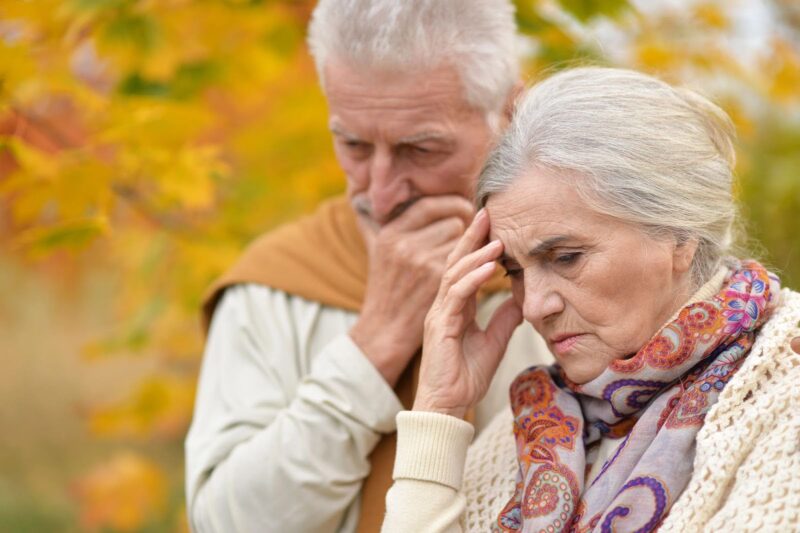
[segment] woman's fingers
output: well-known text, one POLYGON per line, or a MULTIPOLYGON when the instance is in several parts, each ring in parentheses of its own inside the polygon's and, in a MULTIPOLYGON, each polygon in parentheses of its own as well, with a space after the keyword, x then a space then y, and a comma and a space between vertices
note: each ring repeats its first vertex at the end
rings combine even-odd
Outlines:
POLYGON ((490 279, 496 266, 494 261, 484 262, 484 263, 460 277, 450 286, 448 287, 443 295, 442 307, 445 312, 452 315, 460 313, 463 309, 467 302, 473 300, 480 286, 490 279))
POLYGON ((467 254, 479 248, 483 244, 487 237, 489 228, 489 220, 488 215, 485 209, 481 209, 475 216, 473 220, 467 228, 464 234, 458 242, 448 258, 447 265, 448 268, 456 263, 467 254))
POLYGON ((523 319, 522 311, 512 297, 508 299, 498 307, 492 315, 489 323, 486 328, 485 333, 499 351, 500 353, 504 353, 511 336, 523 319))
POLYGON ((513 300, 509 298, 495 310, 485 330, 480 333, 482 339, 479 350, 474 350, 469 354, 471 359, 471 366, 482 375, 489 376, 485 383, 489 383, 505 353, 508 343, 513 333, 522 320, 522 312, 513 300))
POLYGON ((489 280, 494 270, 494 261, 501 255, 503 247, 501 241, 493 241, 483 246, 479 247, 486 237, 488 230, 488 217, 483 209, 476 217, 476 221, 469 227, 448 259, 448 265, 442 279, 440 288, 439 299, 443 301, 443 307, 453 313, 460 313, 469 299, 474 297, 481 285, 489 280), (452 262, 455 257, 459 257, 458 261, 452 262))
POLYGON ((450 265, 445 272, 442 282, 442 288, 445 290, 456 283, 470 272, 488 262, 492 262, 499 258, 502 253, 503 247, 502 243, 496 240, 491 242, 464 256, 454 264, 450 265))

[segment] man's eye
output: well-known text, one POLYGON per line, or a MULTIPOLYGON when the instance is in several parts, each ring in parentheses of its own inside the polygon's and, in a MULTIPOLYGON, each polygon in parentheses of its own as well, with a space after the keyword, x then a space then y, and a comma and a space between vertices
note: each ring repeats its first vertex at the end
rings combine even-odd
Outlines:
POLYGON ((398 146, 398 153, 404 154, 411 157, 425 157, 429 155, 435 153, 431 149, 424 146, 412 144, 403 144, 398 146))
POLYGON ((522 273, 522 269, 520 268, 504 267, 505 269, 505 277, 509 277, 513 279, 519 278, 520 277, 522 273))
POLYGON ((575 263, 577 259, 581 256, 581 252, 571 252, 573 253, 568 253, 556 255, 555 262, 562 265, 569 265, 575 263))
POLYGON ((344 139, 340 141, 341 149, 347 153, 349 157, 364 158, 368 156, 371 152, 371 146, 369 143, 357 140, 348 139, 344 139))

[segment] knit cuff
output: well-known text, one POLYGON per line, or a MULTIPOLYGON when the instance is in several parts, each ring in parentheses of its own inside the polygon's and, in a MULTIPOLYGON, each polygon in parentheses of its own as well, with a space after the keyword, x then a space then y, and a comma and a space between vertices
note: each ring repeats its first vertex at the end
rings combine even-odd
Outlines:
POLYGON ((458 418, 433 412, 401 411, 397 416, 398 440, 393 479, 412 479, 436 482, 460 491, 467 449, 474 435, 474 429, 472 425, 458 418))

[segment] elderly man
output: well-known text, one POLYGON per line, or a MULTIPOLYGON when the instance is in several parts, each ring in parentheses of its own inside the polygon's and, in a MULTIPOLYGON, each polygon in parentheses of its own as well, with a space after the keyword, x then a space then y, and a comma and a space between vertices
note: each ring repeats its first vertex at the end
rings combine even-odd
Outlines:
MULTIPOLYGON (((384 495, 390 484, 396 414, 413 399, 413 373, 407 369, 421 347, 424 317, 436 293, 446 259, 474 214, 471 200, 475 179, 505 118, 518 79, 513 8, 509 0, 321 0, 309 26, 309 42, 329 106, 329 121, 339 162, 347 178, 348 198, 331 200, 312 215, 261 237, 211 290, 204 310, 210 325, 192 427, 186 442, 188 512, 195 531, 376 531, 382 519, 384 495)), ((549 353, 529 329, 519 329, 511 342, 505 360, 473 418, 478 428, 507 402, 508 383, 522 367, 549 360, 549 353)), ((508 294, 486 294, 480 304, 479 315, 485 322, 508 294)))

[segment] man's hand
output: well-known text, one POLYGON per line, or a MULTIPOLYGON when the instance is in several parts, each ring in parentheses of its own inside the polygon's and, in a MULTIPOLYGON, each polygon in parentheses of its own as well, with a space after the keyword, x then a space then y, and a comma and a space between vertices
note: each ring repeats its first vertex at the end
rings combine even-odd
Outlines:
POLYGON ((352 339, 376 367, 389 384, 393 386, 422 342, 424 318, 437 292, 448 254, 452 251, 474 214, 472 204, 464 198, 456 195, 422 197, 398 217, 376 231, 367 229, 365 237, 369 254, 369 269, 364 303, 358 320, 349 332, 352 339))

